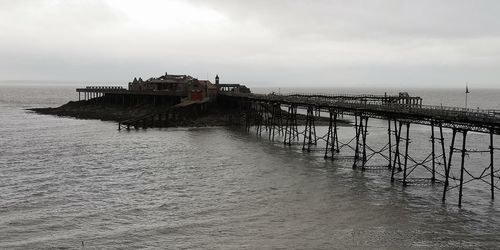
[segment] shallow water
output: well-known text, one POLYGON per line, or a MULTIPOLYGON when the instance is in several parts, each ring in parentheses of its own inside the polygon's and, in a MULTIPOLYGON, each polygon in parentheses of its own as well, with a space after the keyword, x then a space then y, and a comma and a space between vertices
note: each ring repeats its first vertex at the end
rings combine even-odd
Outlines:
MULTIPOLYGON (((75 248, 92 249, 115 248, 194 248, 251 249, 260 248, 297 249, 394 248, 496 248, 500 242, 500 209, 498 201, 490 201, 488 185, 473 181, 464 189, 464 207, 457 207, 457 189, 451 191, 446 203, 441 203, 442 185, 403 187, 399 184, 391 184, 389 171, 360 171, 351 169, 352 162, 347 160, 337 161, 324 160, 321 152, 303 153, 300 145, 285 147, 279 142, 269 142, 265 136, 259 138, 235 128, 174 128, 118 132, 116 123, 38 115, 23 109, 38 106, 56 106, 76 97, 73 88, 62 87, 41 88, 4 87, 0 88, 0 179, 0 248, 75 248)), ((429 132, 427 127, 414 126, 412 130, 413 139, 410 150, 422 161, 428 152, 429 132)), ((383 145, 387 134, 384 121, 370 120, 369 144, 376 148, 383 145)), ((467 165, 474 174, 488 165, 488 155, 471 155, 467 159, 467 165)), ((483 135, 473 134, 470 139, 470 147, 485 148, 483 135)), ((348 140, 354 131, 344 126, 340 131, 341 140, 348 140)), ((374 158, 375 163, 384 161, 374 158)))

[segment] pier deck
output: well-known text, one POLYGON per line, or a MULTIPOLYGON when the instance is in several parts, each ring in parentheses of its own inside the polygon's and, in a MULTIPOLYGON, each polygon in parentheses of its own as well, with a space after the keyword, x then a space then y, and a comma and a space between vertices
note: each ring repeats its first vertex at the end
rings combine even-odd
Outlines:
POLYGON ((299 95, 295 94, 291 95, 274 95, 250 94, 223 92, 223 96, 249 101, 279 103, 283 105, 291 105, 306 109, 313 106, 315 110, 320 110, 327 114, 329 110, 333 109, 344 114, 357 115, 361 115, 373 118, 390 119, 396 119, 418 124, 430 125, 432 123, 442 123, 444 127, 453 128, 462 128, 474 131, 488 133, 493 129, 494 134, 500 134, 500 110, 476 109, 468 109, 455 107, 437 106, 417 104, 401 104, 386 101, 387 97, 364 95, 355 96, 299 95))
POLYGON ((81 100, 81 94, 83 94, 83 99, 86 100, 106 95, 122 95, 143 96, 160 96, 173 97, 185 95, 185 91, 170 91, 162 90, 158 91, 154 90, 128 90, 120 86, 89 86, 84 88, 77 88, 76 91, 79 95, 79 100, 81 100))

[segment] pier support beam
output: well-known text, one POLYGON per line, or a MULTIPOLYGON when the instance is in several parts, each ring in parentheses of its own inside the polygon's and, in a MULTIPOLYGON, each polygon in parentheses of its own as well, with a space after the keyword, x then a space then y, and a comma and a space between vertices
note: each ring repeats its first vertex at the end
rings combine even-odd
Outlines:
POLYGON ((366 116, 360 115, 359 118, 359 125, 357 122, 357 117, 355 117, 356 136, 356 143, 354 159, 353 168, 356 168, 358 165, 358 161, 361 160, 361 164, 362 170, 365 170, 365 166, 367 161, 366 144, 367 130, 368 117, 366 116))
POLYGON ((354 160, 352 168, 354 169, 357 167, 357 163, 359 156, 359 145, 360 133, 360 129, 362 129, 362 120, 360 117, 359 126, 358 123, 358 118, 356 114, 355 116, 355 140, 356 142, 354 156, 354 160))
POLYGON ((251 102, 245 102, 245 130, 246 132, 250 132, 250 129, 253 123, 252 123, 254 115, 253 103, 251 102))
POLYGON ((307 151, 310 152, 310 148, 312 144, 315 144, 316 140, 316 134, 314 122, 314 110, 312 106, 309 106, 307 110, 306 123, 304 132, 303 145, 302 150, 306 150, 306 142, 307 144, 307 151), (313 136, 315 137, 313 141, 313 136))
MULTIPOLYGON (((314 108, 313 106, 313 111, 311 116, 312 120, 311 119, 312 125, 312 133, 314 137, 314 141, 313 139, 314 145, 317 145, 317 142, 318 138, 316 132, 315 119, 315 115, 314 108)), ((315 113, 318 114, 319 117, 319 112, 315 113)), ((317 111, 320 109, 316 110, 317 111)))
POLYGON ((392 167, 392 143, 391 132, 392 134, 391 127, 391 120, 389 117, 388 122, 388 149, 389 153, 388 158, 388 168, 391 169, 392 167))
POLYGON ((334 160, 335 151, 336 152, 340 151, 339 150, 338 145, 337 122, 337 113, 335 110, 331 109, 329 111, 329 126, 328 131, 326 137, 326 142, 324 159, 328 158, 328 151, 332 152, 331 153, 331 159, 334 160))
POLYGON ((282 129, 282 117, 281 112, 282 112, 280 103, 272 103, 270 122, 270 128, 269 135, 268 135, 270 140, 274 141, 276 132, 277 129, 278 135, 281 135, 282 129))
POLYGON ((294 105, 290 105, 288 108, 287 118, 286 123, 285 131, 284 144, 290 146, 291 146, 292 142, 292 141, 299 140, 298 128, 297 117, 297 107, 294 105))
POLYGON ((284 145, 286 145, 290 146, 291 144, 292 130, 293 110, 293 106, 291 105, 289 106, 288 106, 286 119, 285 126, 284 141, 284 145))
POLYGON ((276 105, 277 104, 273 103, 271 105, 271 115, 269 118, 269 132, 268 134, 269 140, 274 141, 275 136, 276 120, 275 122, 276 114, 276 105))
MULTIPOLYGON (((334 116, 334 126, 333 130, 334 134, 334 138, 332 146, 332 150, 334 149, 333 147, 335 146, 335 152, 338 153, 340 152, 339 143, 338 134, 337 119, 338 115, 337 111, 335 111, 334 116)), ((333 159, 333 151, 332 153, 332 161, 333 159)))
MULTIPOLYGON (((327 133, 326 137, 326 141, 324 157, 325 159, 328 158, 328 153, 330 146, 330 142, 333 145, 333 135, 332 131, 333 127, 333 123, 332 110, 330 110, 329 115, 329 124, 327 133)), ((332 159, 333 157, 333 151, 332 152, 332 159)), ((332 147, 333 150, 333 146, 332 146, 332 147)))
POLYGON ((406 141, 405 150, 404 168, 403 173, 403 186, 406 186, 407 184, 406 180, 407 176, 407 167, 408 159, 409 141, 410 141, 409 136, 410 124, 408 121, 406 124, 406 134, 405 143, 406 141))
POLYGON ((401 138, 402 122, 399 122, 399 127, 396 120, 394 120, 395 134, 396 143, 396 147, 394 157, 394 161, 391 174, 391 182, 394 182, 395 179, 394 178, 396 168, 396 164, 397 162, 398 170, 398 171, 402 171, 401 165, 400 154, 400 144, 401 138))
POLYGON ((457 131, 454 127, 452 133, 452 139, 450 147, 450 152, 449 156, 448 163, 445 167, 445 180, 443 194, 442 201, 444 202, 446 199, 446 194, 448 189, 449 183, 449 176, 451 167, 451 163, 454 150, 455 139, 457 131))
POLYGON ((434 127, 434 123, 431 123, 431 138, 432 150, 431 154, 432 160, 432 173, 431 182, 434 183, 435 183, 435 138, 434 127))
POLYGON ((459 194, 459 207, 460 207, 462 203, 463 187, 463 182, 465 166, 465 155, 467 150, 466 149, 466 142, 467 130, 463 131, 463 139, 461 153, 461 168, 460 175, 459 194))
MULTIPOLYGON (((367 160, 366 146, 367 131, 368 117, 364 117, 365 122, 363 123, 364 127, 362 131, 362 141, 363 145, 362 154, 362 170, 365 170, 365 168, 367 160)), ((363 119, 363 117, 360 118, 363 119)))
POLYGON ((261 135, 262 125, 263 115, 260 102, 256 102, 254 107, 256 114, 255 126, 256 130, 256 135, 259 136, 261 135))
POLYGON ((445 169, 446 169, 446 163, 447 165, 446 157, 446 153, 444 137, 443 132, 442 123, 439 124, 440 140, 442 152, 442 158, 443 162, 442 163, 445 169))
POLYGON ((281 108, 281 103, 277 103, 276 108, 276 120, 278 127, 277 126, 278 131, 278 135, 282 136, 284 135, 283 120, 283 112, 281 108))
POLYGON ((494 191, 495 187, 494 178, 494 144, 493 140, 494 128, 490 129, 490 168, 490 172, 491 198, 493 201, 494 197, 494 191))

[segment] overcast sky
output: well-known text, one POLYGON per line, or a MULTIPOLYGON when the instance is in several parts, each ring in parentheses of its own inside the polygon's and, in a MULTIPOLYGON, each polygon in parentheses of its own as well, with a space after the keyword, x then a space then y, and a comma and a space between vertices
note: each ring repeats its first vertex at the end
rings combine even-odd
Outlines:
POLYGON ((0 80, 30 79, 36 80, 110 81, 126 83, 135 76, 147 78, 168 72, 174 74, 187 74, 203 79, 219 74, 223 82, 240 82, 255 86, 372 87, 463 87, 466 81, 474 87, 500 87, 500 1, 424 0, 274 1, 194 0, 0 0, 0 80))

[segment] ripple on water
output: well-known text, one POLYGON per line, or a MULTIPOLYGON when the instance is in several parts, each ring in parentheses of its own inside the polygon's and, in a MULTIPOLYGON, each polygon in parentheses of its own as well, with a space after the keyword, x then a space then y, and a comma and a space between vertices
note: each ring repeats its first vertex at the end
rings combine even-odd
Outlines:
MULTIPOLYGON (((383 171, 353 171, 350 161, 324 161, 322 152, 303 153, 299 146, 286 147, 233 129, 219 128, 197 129, 150 129, 138 132, 117 132, 115 123, 70 119, 28 113, 16 108, 1 108, 0 113, 9 120, 1 119, 2 149, 0 158, 0 248, 79 248, 83 240, 86 248, 232 248, 236 249, 273 248, 281 249, 342 248, 497 248, 500 238, 494 234, 500 230, 500 215, 497 203, 489 201, 487 190, 481 186, 469 185, 464 196, 464 207, 460 210, 454 203, 458 197, 452 192, 445 206, 440 202, 442 187, 405 187, 390 183, 390 173, 383 171)), ((412 142, 412 148, 426 148, 428 137, 423 137, 412 142)), ((368 137, 377 141, 387 131, 373 131, 368 137)))

